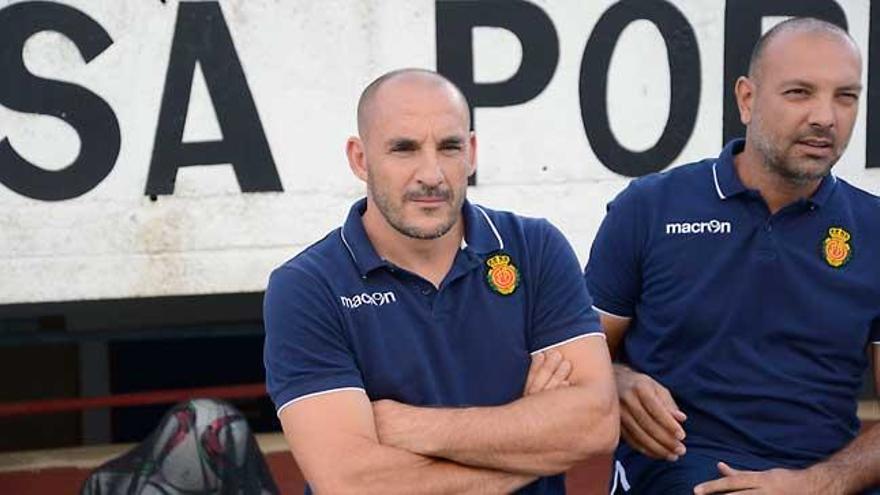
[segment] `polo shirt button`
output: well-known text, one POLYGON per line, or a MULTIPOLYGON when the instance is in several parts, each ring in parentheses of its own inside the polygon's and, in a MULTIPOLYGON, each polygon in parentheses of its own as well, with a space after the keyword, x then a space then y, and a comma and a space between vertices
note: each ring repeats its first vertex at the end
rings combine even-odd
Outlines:
POLYGON ((767 223, 765 227, 765 229, 767 232, 771 232, 772 230, 772 225, 769 223, 767 223))
POLYGON ((423 295, 427 296, 431 294, 431 289, 426 287, 423 287, 421 290, 422 295, 423 295))

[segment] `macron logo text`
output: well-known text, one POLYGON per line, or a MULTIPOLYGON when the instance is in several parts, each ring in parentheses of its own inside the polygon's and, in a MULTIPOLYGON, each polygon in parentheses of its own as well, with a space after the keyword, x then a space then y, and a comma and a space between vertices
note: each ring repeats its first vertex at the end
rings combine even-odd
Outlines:
POLYGON ((391 291, 385 292, 375 292, 371 294, 365 292, 348 297, 340 296, 340 299, 343 306, 350 309, 354 309, 364 305, 383 306, 383 305, 397 302, 395 294, 391 291))
POLYGON ((731 233, 731 223, 729 222, 713 219, 708 221, 686 222, 667 223, 665 227, 667 235, 687 234, 699 234, 703 233, 716 234, 727 234, 731 233))

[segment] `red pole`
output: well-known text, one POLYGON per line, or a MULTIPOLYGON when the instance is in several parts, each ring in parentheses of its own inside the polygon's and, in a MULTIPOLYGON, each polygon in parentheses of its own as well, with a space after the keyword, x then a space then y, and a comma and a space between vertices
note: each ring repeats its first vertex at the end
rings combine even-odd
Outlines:
POLYGON ((197 388, 161 390, 111 395, 107 396, 40 400, 4 403, 0 403, 0 417, 67 412, 98 408, 138 406, 142 405, 174 403, 196 398, 236 399, 257 398, 266 395, 265 384, 253 384, 197 388))

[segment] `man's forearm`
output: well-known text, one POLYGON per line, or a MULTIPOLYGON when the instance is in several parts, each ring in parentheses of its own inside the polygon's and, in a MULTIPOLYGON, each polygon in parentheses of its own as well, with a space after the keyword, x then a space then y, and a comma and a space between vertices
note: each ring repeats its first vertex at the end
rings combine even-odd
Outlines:
POLYGON ((366 439, 361 444, 341 454, 338 469, 322 478, 308 480, 317 493, 380 493, 384 494, 441 493, 510 493, 537 479, 533 476, 467 466, 444 460, 427 457, 396 448, 380 445, 366 439))
POLYGON ((563 472, 579 461, 592 455, 611 452, 616 445, 619 423, 614 393, 603 394, 594 389, 573 386, 528 396, 503 406, 453 409, 439 408, 419 408, 395 403, 373 404, 380 442, 420 454, 448 459, 466 465, 537 475, 547 475, 563 472))
POLYGON ((880 424, 876 424, 860 434, 846 447, 822 462, 810 467, 806 471, 816 475, 820 483, 824 482, 828 483, 829 489, 826 493, 839 493, 844 494, 857 493, 870 488, 880 487, 880 424))

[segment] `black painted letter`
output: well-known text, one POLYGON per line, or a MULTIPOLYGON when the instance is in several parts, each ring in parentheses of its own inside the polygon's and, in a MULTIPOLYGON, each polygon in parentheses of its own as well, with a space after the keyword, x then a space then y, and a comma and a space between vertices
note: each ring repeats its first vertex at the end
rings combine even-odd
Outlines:
POLYGON ((216 2, 180 2, 178 14, 145 195, 173 194, 177 168, 194 165, 232 164, 241 190, 247 192, 283 190, 265 135, 230 34, 219 6, 216 2), (195 67, 199 63, 224 137, 218 141, 182 143, 183 134, 195 67))
POLYGON ((694 31, 681 12, 666 0, 622 0, 607 10, 596 24, 586 46, 581 66, 579 91, 582 118, 588 139, 595 154, 606 167, 621 175, 635 177, 664 169, 679 155, 693 132, 699 105, 701 87, 700 56, 694 31), (632 22, 640 19, 648 20, 657 27, 667 46, 670 77, 670 108, 664 131, 656 144, 647 151, 635 152, 621 146, 611 131, 607 105, 607 78, 611 56, 621 33, 632 22))
POLYGON ((871 70, 875 61, 880 62, 880 4, 871 3, 870 10, 869 45, 867 67, 867 117, 866 168, 880 168, 880 77, 871 70))
POLYGON ((735 83, 738 77, 746 75, 751 54, 755 44, 762 34, 762 18, 766 16, 810 16, 828 21, 847 29, 847 23, 844 12, 834 0, 737 0, 727 2, 725 17, 725 43, 724 66, 723 138, 724 144, 732 139, 745 136, 745 128, 741 123, 734 90, 735 83))
POLYGON ((34 34, 44 31, 56 31, 69 38, 77 48, 87 64, 114 43, 109 35, 94 19, 71 7, 49 2, 26 2, 8 6, 0 11, 0 103, 15 111, 54 116, 66 122, 77 132, 81 143, 79 154, 69 166, 57 171, 45 170, 30 163, 17 153, 6 138, 0 140, 0 181, 14 191, 30 198, 49 201, 67 200, 84 194, 99 184, 112 170, 120 150, 120 128, 114 112, 106 102, 95 94, 78 85, 37 77, 27 71, 22 56, 24 44, 34 34))
POLYGON ((456 84, 466 96, 471 106, 472 126, 473 122, 473 107, 500 107, 521 104, 534 98, 547 86, 555 71, 559 56, 559 42, 553 23, 544 11, 538 7, 522 0, 493 0, 478 2, 453 2, 438 0, 436 6, 437 70, 456 84), (479 84, 474 81, 472 29, 479 26, 503 28, 518 37, 522 47, 522 59, 517 72, 509 79, 503 82, 479 84))

